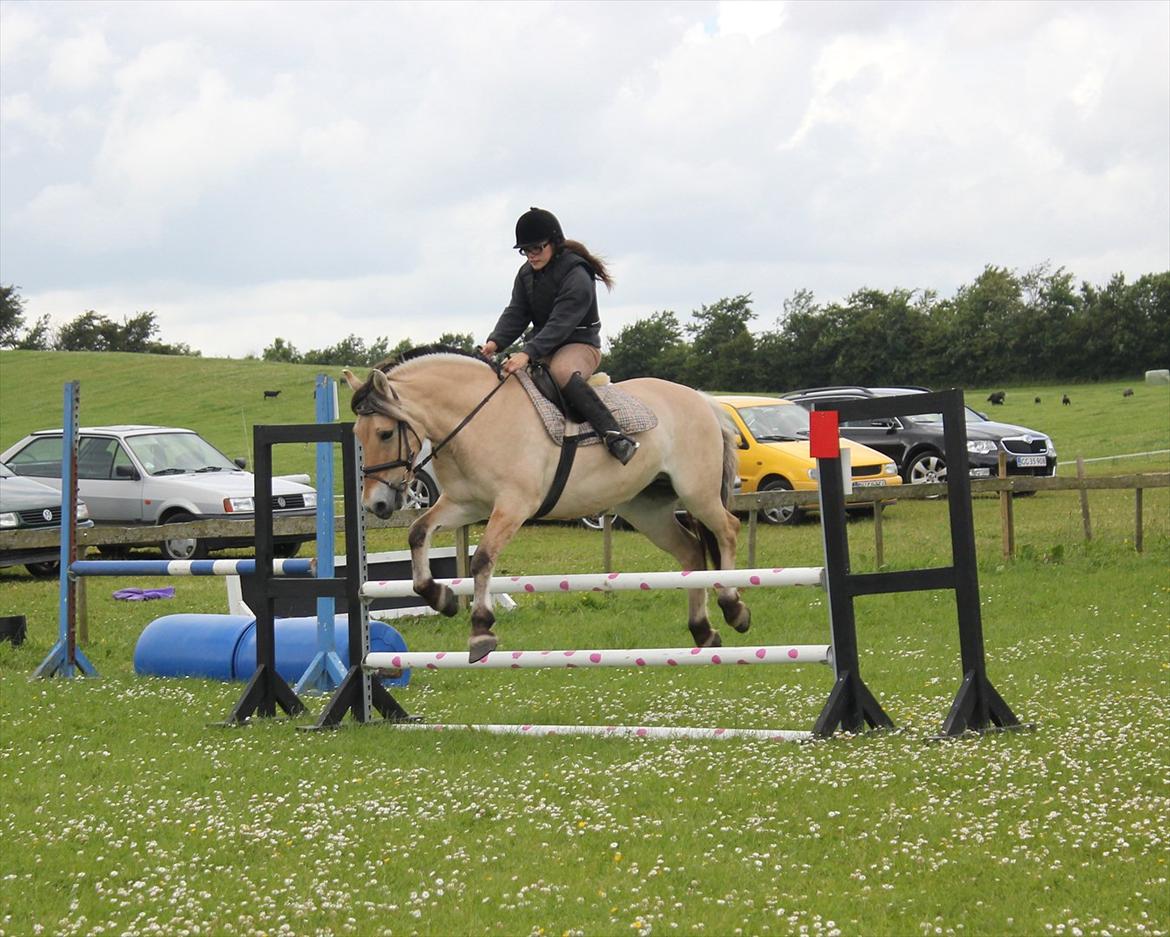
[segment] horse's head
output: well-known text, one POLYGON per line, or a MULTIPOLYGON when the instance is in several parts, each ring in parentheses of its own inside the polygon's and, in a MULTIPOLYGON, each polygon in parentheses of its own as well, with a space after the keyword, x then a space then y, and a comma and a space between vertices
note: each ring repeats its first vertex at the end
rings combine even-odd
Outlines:
POLYGON ((354 431, 363 448, 363 480, 362 505, 383 520, 404 506, 408 487, 412 478, 414 461, 422 444, 422 439, 409 420, 401 399, 382 370, 374 369, 364 383, 347 369, 342 373, 353 392, 351 408, 356 417, 354 431))

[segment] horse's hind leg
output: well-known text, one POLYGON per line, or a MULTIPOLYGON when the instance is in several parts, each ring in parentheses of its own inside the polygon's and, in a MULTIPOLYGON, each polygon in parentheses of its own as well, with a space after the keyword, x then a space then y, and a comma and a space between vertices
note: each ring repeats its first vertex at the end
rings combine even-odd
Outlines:
POLYGON ((488 587, 498 556, 523 523, 525 516, 522 512, 511 511, 497 507, 491 514, 471 562, 471 573, 475 582, 475 591, 471 614, 471 634, 469 640, 469 659, 473 664, 495 649, 498 642, 497 637, 492 631, 495 619, 488 587))
MULTIPOLYGON (((620 507, 619 513, 657 546, 674 556, 684 571, 705 570, 705 558, 702 545, 696 535, 679 524, 675 517, 673 500, 643 497, 620 507)), ((697 647, 719 647, 722 643, 719 633, 711 627, 708 615, 706 589, 692 589, 688 592, 688 626, 697 647)))
MULTIPOLYGON (((708 551, 713 555, 717 568, 727 570, 735 569, 736 550, 740 521, 716 501, 700 513, 693 508, 689 510, 696 525, 702 525, 697 535, 706 542, 708 551)), ((749 630, 751 622, 751 612, 741 598, 739 588, 722 588, 717 591, 717 600, 725 621, 738 632, 743 633, 749 630)))

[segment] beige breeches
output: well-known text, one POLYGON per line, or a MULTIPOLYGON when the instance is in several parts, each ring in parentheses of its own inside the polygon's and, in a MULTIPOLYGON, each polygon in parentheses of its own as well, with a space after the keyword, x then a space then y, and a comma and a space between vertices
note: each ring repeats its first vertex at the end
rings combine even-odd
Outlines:
POLYGON ((599 349, 591 345, 583 343, 571 343, 561 347, 548 358, 544 359, 546 366, 559 387, 564 387, 574 372, 579 372, 586 381, 597 369, 601 361, 601 354, 599 349))

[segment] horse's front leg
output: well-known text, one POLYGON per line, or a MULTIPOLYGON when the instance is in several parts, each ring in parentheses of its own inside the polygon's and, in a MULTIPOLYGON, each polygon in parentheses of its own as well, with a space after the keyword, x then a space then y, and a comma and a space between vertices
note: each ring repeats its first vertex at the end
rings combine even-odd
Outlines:
POLYGON ((488 590, 489 584, 498 556, 520 527, 528 515, 522 511, 497 506, 490 516, 471 562, 471 572, 475 582, 474 596, 471 614, 471 634, 469 640, 469 660, 473 663, 481 659, 496 648, 498 640, 492 630, 495 620, 491 597, 488 590))
POLYGON ((458 600, 450 588, 435 582, 429 564, 429 550, 434 531, 440 526, 448 528, 458 527, 479 519, 475 513, 465 508, 445 502, 441 495, 433 507, 422 515, 411 526, 407 537, 411 552, 413 590, 433 608, 448 617, 455 615, 458 610, 458 600))

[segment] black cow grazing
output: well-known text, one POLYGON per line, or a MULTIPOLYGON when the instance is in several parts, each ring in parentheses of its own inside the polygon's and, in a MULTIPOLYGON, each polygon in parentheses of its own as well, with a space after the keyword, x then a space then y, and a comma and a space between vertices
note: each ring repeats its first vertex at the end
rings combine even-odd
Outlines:
POLYGON ((1071 401, 1068 395, 1064 394, 1062 397, 1062 405, 1070 405, 1071 401))
POLYGON ((263 395, 265 399, 274 398, 278 397, 282 390, 264 390, 263 395))
POLYGON ((1033 399, 1035 404, 1040 404, 1041 402, 1041 397, 1037 396, 1033 399))
POLYGON ((1132 388, 1126 388, 1123 392, 1123 397, 1130 397, 1134 395, 1134 392, 1132 388))
POLYGON ((997 391, 990 394, 987 399, 992 405, 1003 405, 1005 401, 1006 392, 1002 391, 997 391))

